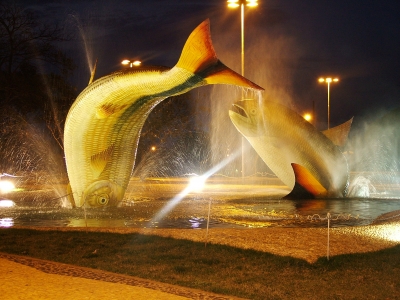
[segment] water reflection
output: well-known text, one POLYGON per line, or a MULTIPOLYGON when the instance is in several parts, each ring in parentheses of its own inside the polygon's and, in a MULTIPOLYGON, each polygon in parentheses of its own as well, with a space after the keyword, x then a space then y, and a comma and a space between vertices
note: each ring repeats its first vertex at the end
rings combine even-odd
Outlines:
POLYGON ((189 219, 190 224, 191 222, 191 228, 196 229, 200 228, 201 223, 204 222, 204 219, 200 218, 191 218, 192 219, 189 219))
POLYGON ((5 199, 4 200, 0 200, 0 208, 4 208, 13 207, 15 206, 15 202, 11 200, 5 199))
POLYGON ((11 218, 1 218, 0 221, 0 227, 10 227, 14 226, 14 220, 11 218))
MULTIPOLYGON (((332 218, 331 227, 362 225, 366 225, 372 223, 380 215, 400 209, 400 199, 334 199, 290 200, 274 199, 263 197, 254 197, 242 198, 232 197, 227 199, 225 197, 213 199, 209 227, 214 228, 220 227, 227 228, 256 227, 278 226, 283 227, 326 227, 326 214, 331 213, 332 218), (337 216, 348 216, 345 218, 337 216)), ((206 228, 209 198, 201 199, 187 197, 161 220, 153 221, 153 216, 168 202, 169 198, 165 198, 131 202, 131 206, 117 208, 97 209, 72 209, 45 207, 16 207, 0 209, 0 227, 25 226, 66 227, 123 227, 146 228, 180 228, 197 229, 206 228)))

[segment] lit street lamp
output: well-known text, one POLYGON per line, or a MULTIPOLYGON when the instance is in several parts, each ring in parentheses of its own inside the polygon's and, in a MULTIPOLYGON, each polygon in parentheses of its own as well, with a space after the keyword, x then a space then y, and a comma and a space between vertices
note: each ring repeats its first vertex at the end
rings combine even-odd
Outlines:
POLYGON ((241 75, 244 76, 244 8, 245 6, 250 7, 254 7, 258 6, 258 0, 228 0, 228 7, 231 8, 236 8, 240 6, 241 10, 241 75))
MULTIPOLYGON (((238 8, 240 5, 241 13, 241 75, 244 76, 244 8, 245 6, 250 7, 254 7, 258 6, 258 0, 228 0, 228 7, 231 8, 238 8)), ((245 175, 245 163, 244 159, 245 143, 245 139, 246 138, 242 137, 242 177, 246 176, 245 175)), ((244 94, 244 89, 242 89, 242 99, 244 94)))
POLYGON ((337 78, 332 78, 328 77, 326 78, 319 78, 319 80, 317 80, 321 83, 326 82, 327 84, 327 90, 328 108, 328 130, 330 127, 330 84, 333 82, 337 82, 340 80, 337 78))
POLYGON ((127 59, 124 60, 120 63, 124 65, 128 65, 132 68, 134 66, 139 66, 141 65, 141 61, 135 60, 136 61, 131 61, 127 59))
POLYGON ((311 122, 312 118, 312 115, 309 113, 305 113, 303 116, 303 117, 306 121, 311 122))

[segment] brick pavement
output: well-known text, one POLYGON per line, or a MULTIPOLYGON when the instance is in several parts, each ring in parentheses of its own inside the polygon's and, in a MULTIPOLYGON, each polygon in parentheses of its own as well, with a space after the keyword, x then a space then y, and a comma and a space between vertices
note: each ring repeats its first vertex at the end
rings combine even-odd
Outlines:
POLYGON ((117 274, 109 272, 64 264, 22 256, 0 253, 0 272, 1 276, 0 293, 2 299, 67 299, 114 299, 177 300, 193 299, 210 300, 218 300, 239 299, 239 298, 224 296, 193 289, 162 283, 135 277, 117 274))

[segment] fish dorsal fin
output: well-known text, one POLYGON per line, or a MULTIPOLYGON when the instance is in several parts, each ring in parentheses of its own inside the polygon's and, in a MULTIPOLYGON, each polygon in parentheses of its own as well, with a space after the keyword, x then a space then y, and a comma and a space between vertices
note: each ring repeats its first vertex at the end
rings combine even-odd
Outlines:
POLYGON ((337 126, 321 132, 331 140, 334 144, 338 146, 342 146, 346 143, 349 132, 351 128, 351 127, 353 119, 352 117, 351 119, 344 123, 337 126))
POLYGON ((210 27, 209 20, 207 19, 194 29, 188 38, 185 44, 183 49, 179 60, 176 66, 187 70, 192 73, 196 73, 201 71, 205 69, 211 65, 216 64, 218 60, 211 40, 210 31, 210 27))
POLYGON ((95 174, 95 177, 98 177, 102 172, 111 158, 114 150, 114 144, 113 144, 106 149, 98 153, 91 156, 91 164, 92 170, 95 174))
POLYGON ((97 67, 97 61, 98 61, 96 58, 95 64, 91 73, 91 75, 88 85, 89 85, 93 82, 95 74, 97 67))
POLYGON ((295 177, 295 186, 291 194, 295 191, 295 188, 299 189, 301 187, 302 189, 315 197, 319 197, 327 195, 327 190, 321 184, 311 173, 308 169, 298 164, 294 163, 291 164, 291 165, 293 169, 295 177))

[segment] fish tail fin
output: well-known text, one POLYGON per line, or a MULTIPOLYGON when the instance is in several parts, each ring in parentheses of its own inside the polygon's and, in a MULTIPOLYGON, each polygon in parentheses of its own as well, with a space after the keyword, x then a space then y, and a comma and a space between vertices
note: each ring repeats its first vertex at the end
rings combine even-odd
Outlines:
POLYGON ((229 84, 260 90, 264 89, 240 75, 224 65, 223 63, 218 60, 217 56, 212 43, 210 32, 209 20, 207 19, 200 24, 190 35, 185 44, 178 62, 175 67, 177 67, 185 69, 204 78, 207 84, 229 84))
POLYGON ((212 65, 216 64, 218 60, 216 53, 212 44, 210 33, 209 24, 209 20, 207 19, 200 24, 190 35, 187 40, 185 44, 178 62, 176 66, 187 70, 193 73, 198 73, 212 65))

